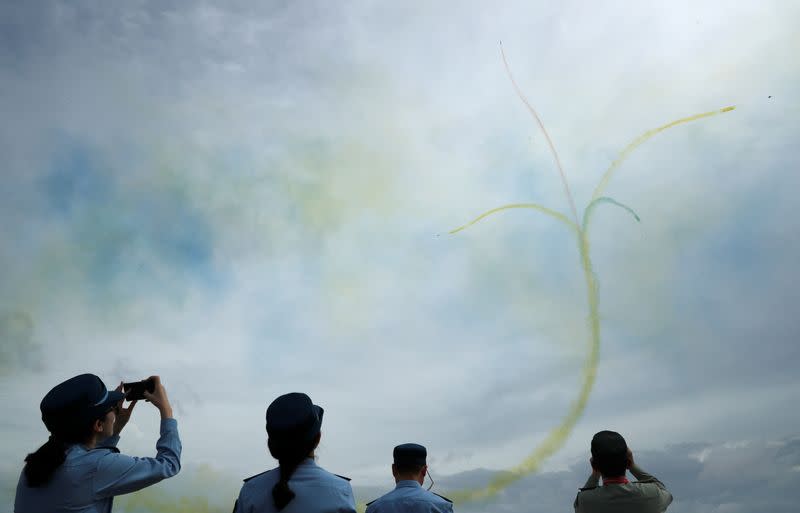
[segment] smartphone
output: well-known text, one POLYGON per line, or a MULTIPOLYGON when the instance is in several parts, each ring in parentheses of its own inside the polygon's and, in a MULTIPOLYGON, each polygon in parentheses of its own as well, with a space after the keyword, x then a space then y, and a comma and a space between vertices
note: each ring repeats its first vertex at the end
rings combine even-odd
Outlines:
POLYGON ((148 391, 149 393, 153 393, 155 389, 155 380, 151 379, 135 382, 123 383, 123 391, 128 401, 140 400, 144 400, 144 390, 148 391))

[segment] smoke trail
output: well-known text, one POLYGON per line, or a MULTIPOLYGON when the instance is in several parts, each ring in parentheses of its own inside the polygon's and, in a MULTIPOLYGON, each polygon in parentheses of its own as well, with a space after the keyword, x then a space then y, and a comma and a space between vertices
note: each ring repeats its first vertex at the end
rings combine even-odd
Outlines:
POLYGON ((563 214, 538 204, 513 204, 489 210, 468 223, 449 232, 453 234, 469 227, 495 213, 514 208, 528 208, 537 210, 567 224, 574 230, 587 292, 588 319, 590 330, 588 345, 588 356, 584 365, 582 381, 578 395, 571 404, 567 414, 557 426, 551 430, 543 441, 518 465, 499 475, 483 488, 471 490, 461 490, 449 494, 455 502, 464 502, 489 498, 524 476, 538 470, 542 463, 562 447, 584 411, 595 381, 599 359, 600 340, 599 300, 597 282, 592 266, 588 236, 588 228, 591 215, 599 204, 605 203, 620 207, 630 213, 639 222, 639 217, 631 208, 611 198, 601 196, 613 173, 630 153, 653 136, 671 127, 734 110, 732 106, 679 119, 644 133, 629 144, 612 163, 603 176, 584 212, 582 225, 577 225, 578 220, 572 196, 556 150, 535 110, 526 99, 514 80, 501 46, 501 52, 506 70, 518 95, 538 124, 545 136, 564 185, 564 189, 575 219, 574 224, 563 214))
POLYGON ((502 41, 500 47, 502 58, 506 71, 513 86, 518 96, 527 108, 529 112, 536 121, 547 141, 550 150, 552 154, 561 178, 565 193, 568 200, 573 217, 576 223, 578 222, 577 212, 567 179, 562 167, 559 156, 551 139, 536 111, 526 98, 517 84, 512 74, 502 47, 502 41))
POLYGON ((678 125, 709 117, 734 110, 736 106, 729 106, 722 109, 706 112, 676 120, 655 129, 649 130, 638 137, 623 149, 615 160, 611 164, 602 177, 592 196, 592 200, 599 198, 608 184, 614 172, 629 155, 634 150, 653 136, 658 134, 663 131, 678 125))
POLYGON ((492 214, 505 210, 514 209, 531 209, 539 211, 567 224, 572 230, 578 230, 578 227, 563 214, 543 206, 536 204, 530 203, 528 204, 510 204, 492 209, 482 214, 468 223, 450 231, 449 234, 455 234, 473 225, 492 214))

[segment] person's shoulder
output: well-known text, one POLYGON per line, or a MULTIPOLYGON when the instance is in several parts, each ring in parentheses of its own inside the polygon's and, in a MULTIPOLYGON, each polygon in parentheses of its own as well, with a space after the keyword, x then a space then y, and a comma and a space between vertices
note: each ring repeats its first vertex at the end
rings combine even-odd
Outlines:
POLYGON ((434 492, 428 492, 437 498, 436 499, 439 501, 443 503, 452 504, 453 502, 452 500, 444 496, 434 492))
POLYGON ((242 488, 260 487, 264 485, 267 481, 277 481, 277 472, 279 471, 278 467, 273 469, 270 469, 260 473, 247 477, 243 479, 243 484, 242 488))
POLYGON ((349 487, 351 479, 346 476, 333 473, 315 464, 313 469, 320 477, 326 481, 334 484, 338 486, 344 486, 349 487))
POLYGON ((585 503, 588 501, 594 501, 599 500, 602 493, 602 487, 598 486, 592 486, 588 487, 580 487, 576 498, 576 502, 580 501, 581 502, 585 503))
POLYGON ((635 481, 630 484, 632 489, 636 490, 640 495, 647 496, 652 496, 659 495, 665 493, 670 493, 663 484, 658 483, 654 481, 635 481))
POLYGON ((421 494, 426 501, 441 505, 452 505, 452 500, 444 496, 434 492, 420 488, 421 494))
POLYGON ((130 457, 122 454, 118 448, 111 446, 99 446, 91 449, 87 449, 77 446, 68 449, 67 457, 65 463, 65 467, 75 467, 93 463, 99 466, 105 466, 121 464, 121 462, 126 462, 130 457))
POLYGON ((378 505, 388 501, 392 501, 393 497, 398 494, 398 490, 399 489, 395 488, 374 499, 371 501, 366 503, 367 508, 372 505, 378 505))

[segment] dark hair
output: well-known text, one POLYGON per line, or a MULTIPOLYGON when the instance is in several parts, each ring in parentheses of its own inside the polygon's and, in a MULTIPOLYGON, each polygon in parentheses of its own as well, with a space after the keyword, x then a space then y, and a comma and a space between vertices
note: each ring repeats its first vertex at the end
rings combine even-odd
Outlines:
MULTIPOLYGON (((48 483, 57 469, 62 465, 66 458, 66 452, 69 445, 84 442, 91 436, 93 423, 98 419, 93 418, 88 421, 71 423, 50 436, 47 442, 34 452, 29 454, 24 458, 26 463, 23 471, 27 482, 27 486, 36 488, 48 483)), ((104 418, 107 412, 100 418, 104 418)))
POLYGON ((309 442, 299 443, 295 440, 280 440, 270 437, 268 440, 268 445, 271 455, 279 461, 279 467, 280 477, 278 482, 274 486, 272 490, 272 494, 275 507, 280 511, 297 496, 289 486, 288 481, 299 465, 316 447, 318 440, 317 435, 309 442))
POLYGON ((591 444, 591 451, 593 462, 593 466, 605 477, 625 476, 628 461, 627 456, 628 447, 623 437, 618 433, 611 431, 601 431, 594 435, 591 444))
POLYGON ((394 466, 396 472, 401 475, 418 474, 422 469, 425 465, 421 465, 412 463, 395 463, 394 466))

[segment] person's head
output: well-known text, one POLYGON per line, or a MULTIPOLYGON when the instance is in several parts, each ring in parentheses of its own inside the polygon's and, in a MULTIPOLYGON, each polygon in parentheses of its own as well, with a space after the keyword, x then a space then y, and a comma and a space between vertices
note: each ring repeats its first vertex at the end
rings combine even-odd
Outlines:
POLYGON ((305 458, 313 456, 314 449, 318 446, 321 436, 321 425, 324 412, 323 408, 314 404, 305 393, 289 393, 276 398, 269 406, 266 412, 266 428, 268 436, 268 447, 271 455, 280 462, 280 480, 273 488, 272 492, 274 504, 281 511, 296 495, 288 486, 288 482, 297 467, 305 458))
POLYGON ((423 484, 427 470, 427 466, 426 462, 427 452, 424 446, 414 443, 405 443, 395 447, 393 451, 393 457, 392 472, 396 482, 404 480, 413 480, 423 484))
POLYGON ((115 409, 124 396, 121 392, 109 391, 100 378, 92 374, 82 374, 61 383, 49 391, 41 401, 40 408, 43 423, 51 434, 48 441, 35 452, 26 455, 24 472, 28 487, 38 487, 47 483, 57 469, 65 460, 67 447, 74 444, 94 445, 96 441, 112 435, 116 418, 115 409))
POLYGON ((604 477, 617 477, 625 475, 628 464, 628 448, 625 440, 619 433, 611 431, 601 431, 594 435, 591 444, 591 452, 592 456, 591 463, 592 467, 604 477))

